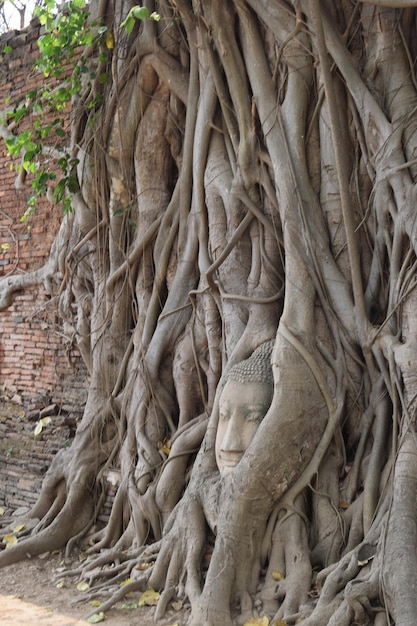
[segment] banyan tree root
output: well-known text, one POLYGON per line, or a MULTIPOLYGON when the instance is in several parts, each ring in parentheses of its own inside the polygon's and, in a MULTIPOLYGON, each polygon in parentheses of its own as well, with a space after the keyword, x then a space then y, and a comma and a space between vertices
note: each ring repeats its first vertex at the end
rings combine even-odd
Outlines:
POLYGON ((312 570, 309 552, 305 512, 305 501, 303 496, 299 496, 296 502, 296 510, 286 514, 281 521, 278 516, 272 536, 272 543, 268 567, 265 577, 265 582, 259 595, 261 602, 258 608, 262 615, 267 615, 275 620, 284 619, 297 613, 300 607, 306 603, 312 583, 312 570))
POLYGON ((417 26, 414 2, 272 2, 263 0, 144 2, 152 19, 135 20, 131 34, 121 24, 132 6, 124 0, 92 0, 89 6, 92 23, 112 34, 112 46, 104 45, 101 30, 81 60, 81 91, 73 96, 71 146, 77 192, 45 267, 7 277, 0 285, 0 308, 9 306, 17 292, 40 281, 57 300, 65 328, 73 334, 89 373, 88 403, 69 452, 55 457, 29 524, 16 545, 0 552, 0 565, 65 545, 69 549, 95 525, 106 469, 116 467, 122 475, 108 525, 94 530, 87 562, 69 575, 85 576, 99 595, 114 594, 105 607, 127 592, 113 589, 122 577, 132 576, 131 589, 151 585, 162 592, 156 615, 161 616, 173 596, 190 598, 193 626, 226 626, 263 613, 290 623, 302 618, 307 625, 396 622, 411 626, 416 615, 415 572, 415 463, 416 259, 415 199, 417 136, 415 71, 417 26), (220 476, 215 447, 221 393, 229 371, 268 339, 276 341, 272 360, 275 384, 271 406, 231 474, 220 476))

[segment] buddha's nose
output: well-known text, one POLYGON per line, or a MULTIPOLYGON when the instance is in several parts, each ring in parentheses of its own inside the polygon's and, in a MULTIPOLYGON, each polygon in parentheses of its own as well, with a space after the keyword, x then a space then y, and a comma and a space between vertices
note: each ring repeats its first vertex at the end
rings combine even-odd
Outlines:
POLYGON ((232 416, 229 421, 228 425, 221 447, 222 451, 233 452, 243 452, 243 447, 242 440, 238 421, 232 416))

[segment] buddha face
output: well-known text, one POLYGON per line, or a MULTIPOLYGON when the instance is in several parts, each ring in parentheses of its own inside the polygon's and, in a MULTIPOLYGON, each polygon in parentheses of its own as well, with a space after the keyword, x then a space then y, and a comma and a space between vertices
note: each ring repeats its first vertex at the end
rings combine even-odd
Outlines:
POLYGON ((272 397, 272 390, 269 384, 261 382, 252 382, 242 383, 229 379, 225 386, 219 399, 219 420, 216 438, 215 450, 217 465, 222 475, 230 471, 237 465, 253 438, 259 425, 266 413, 270 405, 272 397))

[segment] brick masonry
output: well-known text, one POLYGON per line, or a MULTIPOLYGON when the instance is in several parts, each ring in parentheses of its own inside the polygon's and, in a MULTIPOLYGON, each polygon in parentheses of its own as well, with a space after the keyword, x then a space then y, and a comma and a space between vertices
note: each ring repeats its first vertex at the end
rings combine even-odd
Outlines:
POLYGON ((50 418, 50 423, 46 425, 39 434, 35 436, 35 430, 38 420, 32 417, 35 411, 28 412, 22 407, 16 404, 3 402, 0 407, 0 477, 1 481, 0 496, 0 506, 6 510, 15 510, 21 507, 26 507, 34 504, 40 489, 43 477, 55 453, 64 446, 69 446, 74 433, 75 417, 69 413, 57 410, 50 418))
MULTIPOLYGON (((7 514, 34 506, 40 491, 43 478, 54 456, 61 448, 70 447, 81 413, 69 405, 59 406, 55 404, 41 409, 28 409, 16 404, 2 401, 0 405, 0 507, 7 514), (41 420, 45 422, 39 433, 37 427, 41 420)), ((111 507, 119 480, 118 472, 113 470, 106 473, 106 499, 99 516, 99 522, 106 522, 110 516, 111 507)))
MULTIPOLYGON (((0 507, 12 509, 33 504, 39 492, 42 479, 54 453, 61 448, 70 444, 76 420, 80 417, 86 397, 87 375, 77 350, 65 337, 55 302, 41 286, 26 289, 18 294, 10 308, 0 313, 0 507), (36 424, 33 411, 39 411, 52 404, 57 404, 50 424, 37 436, 33 435, 36 424)), ((22 185, 16 185, 17 173, 11 166, 12 162, 4 142, 0 137, 0 279, 12 274, 29 272, 42 266, 48 259, 50 247, 57 233, 62 215, 62 208, 44 200, 38 201, 35 214, 22 221, 32 189, 29 179, 22 185)), ((39 34, 39 25, 35 19, 26 30, 9 32, 0 37, 0 117, 15 102, 22 99, 27 91, 43 83, 43 75, 33 69, 37 54, 37 38, 39 34), (12 51, 5 51, 6 45, 12 51)), ((22 122, 28 128, 35 122, 33 118, 22 122)))
MULTIPOLYGON (((0 312, 0 394, 8 398, 13 397, 26 405, 43 399, 47 405, 52 402, 81 404, 85 401, 86 389, 86 373, 76 349, 65 340, 62 326, 57 314, 56 302, 49 297, 41 285, 19 293, 10 309, 0 312)), ((16 187, 17 171, 11 168, 12 161, 3 140, 0 138, 0 279, 12 274, 29 272, 42 266, 47 260, 62 217, 62 207, 51 204, 47 199, 38 199, 35 214, 22 221, 22 217, 27 209, 27 199, 32 193, 30 180, 16 187)), ((22 31, 7 32, 0 39, 0 116, 17 101, 23 101, 26 92, 43 84, 44 76, 34 69, 37 52, 38 23, 35 19, 28 28, 22 31), (9 46, 12 51, 4 52, 9 46)), ((25 120, 19 130, 30 129, 37 119, 33 117, 25 120)))

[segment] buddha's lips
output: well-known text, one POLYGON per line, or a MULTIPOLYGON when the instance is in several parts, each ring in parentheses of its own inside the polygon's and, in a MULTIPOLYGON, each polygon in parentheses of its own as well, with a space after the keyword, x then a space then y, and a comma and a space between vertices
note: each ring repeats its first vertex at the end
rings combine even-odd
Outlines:
POLYGON ((243 455, 243 453, 229 453, 221 452, 219 456, 220 459, 224 465, 228 466, 233 467, 238 464, 241 459, 243 455))

